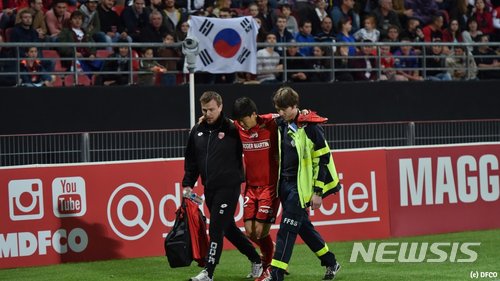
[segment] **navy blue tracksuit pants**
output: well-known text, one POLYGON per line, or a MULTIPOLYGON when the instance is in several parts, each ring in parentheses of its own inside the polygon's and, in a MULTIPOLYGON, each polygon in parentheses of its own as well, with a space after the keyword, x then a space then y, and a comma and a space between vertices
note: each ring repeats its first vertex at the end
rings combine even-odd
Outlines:
POLYGON ((298 234, 315 254, 316 253, 321 262, 322 266, 333 266, 336 262, 335 255, 331 252, 327 250, 325 242, 320 235, 314 228, 305 209, 301 207, 297 187, 297 179, 288 180, 281 178, 279 186, 279 194, 283 209, 282 220, 280 224, 280 228, 277 235, 276 248, 273 260, 273 268, 271 274, 274 281, 280 281, 284 279, 284 271, 288 266, 293 250, 293 249, 298 234))

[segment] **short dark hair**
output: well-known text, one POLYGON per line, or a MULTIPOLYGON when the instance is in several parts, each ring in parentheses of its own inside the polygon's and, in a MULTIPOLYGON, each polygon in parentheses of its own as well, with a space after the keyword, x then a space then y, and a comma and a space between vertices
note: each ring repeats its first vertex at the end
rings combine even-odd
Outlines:
POLYGON ((293 89, 290 87, 286 86, 278 89, 275 93, 273 97, 273 102, 275 107, 277 108, 284 109, 289 107, 298 106, 299 104, 299 96, 297 92, 293 89))
POLYGON ((70 16, 70 20, 74 18, 80 17, 80 18, 84 19, 85 17, 83 13, 83 12, 80 11, 80 10, 76 10, 72 12, 70 16))
POLYGON ((233 119, 237 120, 241 119, 245 117, 251 116, 254 112, 257 113, 257 107, 253 100, 247 97, 241 97, 236 100, 233 105, 233 109, 232 116, 233 119))
POLYGON ((218 106, 220 106, 222 103, 222 97, 217 92, 213 91, 207 91, 203 93, 199 100, 201 104, 205 104, 210 102, 211 100, 215 100, 218 106))

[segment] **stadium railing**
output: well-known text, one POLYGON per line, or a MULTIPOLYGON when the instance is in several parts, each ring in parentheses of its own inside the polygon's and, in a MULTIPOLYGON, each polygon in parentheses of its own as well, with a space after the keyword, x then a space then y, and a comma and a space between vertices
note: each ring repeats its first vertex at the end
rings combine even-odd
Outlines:
MULTIPOLYGON (((281 78, 284 82, 288 81, 290 69, 286 65, 287 58, 286 49, 291 46, 320 46, 332 48, 332 53, 326 56, 294 58, 303 60, 320 59, 330 60, 331 68, 321 69, 293 69, 299 71, 307 73, 318 72, 327 72, 331 74, 330 82, 335 82, 337 72, 344 71, 354 72, 367 70, 356 68, 344 68, 340 69, 335 67, 335 60, 340 58, 333 51, 340 46, 354 46, 358 48, 365 46, 376 46, 375 57, 379 66, 383 57, 380 52, 380 46, 400 47, 409 45, 420 50, 420 53, 410 57, 416 58, 421 62, 419 67, 413 68, 405 68, 405 70, 419 70, 423 78, 427 79, 427 70, 442 70, 453 71, 453 69, 443 67, 433 68, 426 66, 426 59, 434 57, 430 52, 429 48, 436 45, 446 47, 451 50, 458 46, 474 48, 481 46, 488 46, 497 51, 492 59, 500 60, 500 42, 468 43, 435 42, 403 43, 382 42, 370 43, 317 42, 315 43, 277 43, 273 45, 284 50, 281 57, 284 66, 281 78)), ((129 55, 130 71, 88 71, 84 73, 89 76, 111 74, 121 74, 128 75, 129 84, 135 84, 137 75, 152 73, 147 71, 140 71, 131 66, 146 58, 136 56, 134 50, 139 50, 145 47, 161 48, 167 46, 161 43, 115 43, 111 44, 103 43, 0 43, 0 48, 9 48, 14 51, 12 57, 0 58, 0 64, 14 63, 15 71, 1 72, 0 76, 15 76, 17 81, 19 81, 22 74, 18 66, 20 61, 24 59, 24 49, 28 47, 37 47, 41 50, 53 50, 59 47, 70 47, 74 49, 81 47, 94 47, 101 50, 112 47, 117 48, 121 46, 129 48, 129 55)), ((95 60, 113 60, 113 58, 102 57, 94 58, 77 58, 75 54, 73 57, 51 57, 41 58, 41 60, 52 60, 56 66, 54 71, 43 72, 38 74, 48 74, 57 76, 62 81, 66 81, 65 77, 72 75, 71 84, 67 86, 81 85, 82 72, 76 67, 65 69, 58 67, 62 61, 71 61, 72 65, 76 65, 76 61, 95 60)), ((176 70, 169 69, 167 73, 177 75, 182 78, 180 84, 188 82, 182 70, 176 70)), ((384 70, 398 70, 396 69, 385 69, 373 65, 373 70, 377 72, 377 80, 379 80, 384 70)), ((184 58, 175 58, 155 57, 151 60, 174 61, 179 62, 184 58)), ((500 71, 500 67, 487 67, 480 70, 496 70, 500 71)), ((182 43, 176 43, 167 47, 180 48, 182 43)), ((270 45, 266 43, 258 43, 259 49, 270 45)), ((472 53, 465 51, 466 57, 471 57, 472 53)), ((454 57, 453 51, 444 57, 454 57)), ((359 56, 349 56, 349 59, 359 58, 359 56)), ((399 58, 393 54, 395 61, 399 58)), ((466 65, 468 71, 472 66, 466 65)), ((90 86, 93 83, 82 83, 90 86)))
MULTIPOLYGON (((0 135, 0 166, 64 163, 93 162, 183 157, 189 133, 188 129, 171 130, 128 131, 112 132, 93 132, 26 135, 0 135)), ((407 122, 343 124, 323 124, 327 141, 333 150, 378 147, 411 146, 483 142, 500 142, 500 119, 486 120, 407 122)))

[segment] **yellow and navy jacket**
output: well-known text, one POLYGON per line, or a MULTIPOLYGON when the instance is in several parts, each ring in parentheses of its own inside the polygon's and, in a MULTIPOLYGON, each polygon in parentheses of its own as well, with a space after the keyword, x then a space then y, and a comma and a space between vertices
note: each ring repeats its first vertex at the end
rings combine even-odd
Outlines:
MULTIPOLYGON (((286 130, 288 134, 293 140, 298 156, 297 186, 299 195, 300 203, 303 208, 307 207, 315 191, 316 192, 321 192, 323 198, 340 190, 341 187, 331 152, 323 133, 323 129, 318 124, 323 123, 328 119, 318 116, 314 111, 307 115, 299 115, 293 124, 289 124, 280 118, 278 121, 280 133, 278 135, 280 144, 283 132, 286 130)), ((281 145, 279 150, 281 162, 281 145)))

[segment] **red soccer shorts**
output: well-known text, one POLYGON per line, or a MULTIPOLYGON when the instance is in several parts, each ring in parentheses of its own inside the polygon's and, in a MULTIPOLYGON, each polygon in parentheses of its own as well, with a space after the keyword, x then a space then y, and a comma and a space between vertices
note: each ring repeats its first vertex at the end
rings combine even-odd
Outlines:
POLYGON ((280 201, 276 193, 276 186, 268 186, 256 187, 247 185, 245 190, 244 213, 244 221, 251 220, 255 220, 266 223, 274 223, 275 221, 279 206, 280 201))

